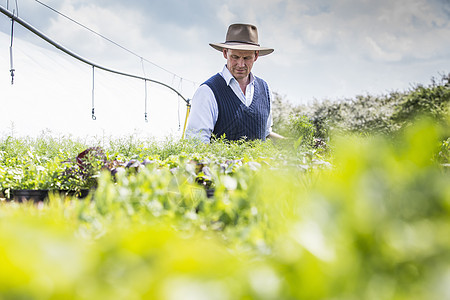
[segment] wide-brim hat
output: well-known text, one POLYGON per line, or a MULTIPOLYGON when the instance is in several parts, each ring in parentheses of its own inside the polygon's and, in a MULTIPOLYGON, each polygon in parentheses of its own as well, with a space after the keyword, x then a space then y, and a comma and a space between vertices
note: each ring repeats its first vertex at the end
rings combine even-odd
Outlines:
POLYGON ((258 34, 257 27, 253 25, 249 24, 233 24, 229 26, 226 36, 226 41, 223 43, 210 43, 209 45, 215 49, 219 51, 223 51, 223 49, 246 50, 255 51, 259 51, 259 56, 263 56, 271 53, 275 50, 271 48, 261 47, 258 42, 258 34))

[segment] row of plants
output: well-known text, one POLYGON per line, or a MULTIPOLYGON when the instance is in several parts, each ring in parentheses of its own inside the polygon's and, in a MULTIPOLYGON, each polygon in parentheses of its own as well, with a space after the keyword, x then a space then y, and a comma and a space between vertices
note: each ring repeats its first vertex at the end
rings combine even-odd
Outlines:
MULTIPOLYGON (((449 295, 448 266, 450 262, 450 185, 450 172, 434 160, 443 128, 430 121, 423 120, 401 131, 395 142, 382 135, 363 137, 355 135, 334 136, 332 167, 318 156, 321 152, 295 145, 264 143, 218 143, 207 146, 191 144, 185 141, 171 141, 167 150, 152 148, 153 155, 145 154, 151 147, 130 145, 143 150, 120 159, 131 166, 114 173, 109 169, 100 170, 96 188, 84 201, 51 193, 47 202, 37 204, 0 201, 0 297, 6 299, 368 299, 446 299, 449 295), (214 197, 207 197, 203 184, 214 183, 214 197), (189 151, 190 147, 205 147, 205 153, 189 151)), ((115 161, 115 151, 105 146, 101 150, 108 161, 115 161)), ((62 149, 74 159, 82 152, 62 149)))
POLYGON ((154 141, 109 140, 101 146, 89 147, 81 151, 86 145, 82 143, 68 143, 63 139, 56 140, 50 136, 42 136, 35 140, 7 137, 0 145, 0 187, 1 195, 6 198, 20 200, 24 190, 30 191, 43 190, 42 196, 37 199, 41 201, 46 197, 49 191, 85 196, 87 191, 95 189, 100 172, 106 170, 114 176, 118 173, 138 171, 148 164, 174 171, 181 166, 195 170, 196 181, 201 185, 211 194, 214 188, 214 183, 211 178, 211 169, 220 169, 224 174, 232 173, 245 163, 256 167, 262 163, 279 167, 283 165, 296 164, 305 169, 330 165, 319 153, 319 151, 303 148, 282 148, 286 145, 275 145, 271 143, 263 143, 259 141, 247 142, 243 141, 229 142, 222 139, 208 145, 196 141, 178 140, 167 140, 162 146, 154 141))

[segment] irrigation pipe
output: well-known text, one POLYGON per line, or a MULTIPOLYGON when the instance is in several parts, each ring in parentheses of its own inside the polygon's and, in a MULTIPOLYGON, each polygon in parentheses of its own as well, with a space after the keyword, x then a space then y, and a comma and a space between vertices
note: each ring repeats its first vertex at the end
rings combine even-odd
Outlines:
POLYGON ((182 99, 189 105, 189 100, 185 98, 182 94, 172 87, 171 86, 156 80, 140 76, 119 71, 110 69, 99 65, 88 60, 78 55, 56 42, 51 39, 28 23, 4 8, 4 7, 0 5, 0 12, 19 24, 39 37, 63 52, 84 63, 96 68, 109 72, 120 75, 151 82, 161 85, 173 91, 182 99))

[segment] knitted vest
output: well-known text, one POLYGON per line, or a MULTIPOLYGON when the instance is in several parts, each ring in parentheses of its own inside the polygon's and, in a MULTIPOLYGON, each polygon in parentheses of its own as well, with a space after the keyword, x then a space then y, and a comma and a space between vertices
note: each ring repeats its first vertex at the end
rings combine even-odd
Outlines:
POLYGON ((203 83, 210 87, 214 94, 218 107, 218 118, 214 128, 213 133, 216 137, 221 137, 224 133, 227 140, 238 140, 243 138, 249 140, 260 139, 264 141, 266 138, 266 128, 270 110, 270 103, 268 87, 265 81, 259 78, 255 77, 254 95, 251 105, 248 107, 239 99, 220 74, 216 74, 203 83))

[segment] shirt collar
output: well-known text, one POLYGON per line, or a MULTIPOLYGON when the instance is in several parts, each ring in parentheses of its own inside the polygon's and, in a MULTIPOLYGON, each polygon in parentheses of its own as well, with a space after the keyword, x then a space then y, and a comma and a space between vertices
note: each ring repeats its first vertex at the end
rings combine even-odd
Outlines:
MULTIPOLYGON (((228 86, 229 85, 230 85, 232 80, 236 81, 237 83, 237 80, 236 80, 228 69, 226 65, 223 68, 222 72, 222 76, 225 80, 228 86)), ((253 84, 254 82, 254 76, 251 72, 250 75, 250 80, 249 84, 253 84)))

